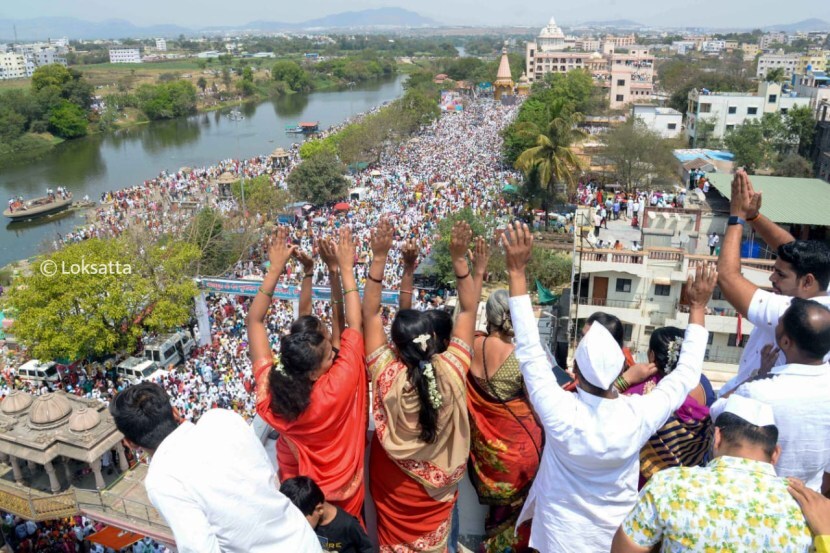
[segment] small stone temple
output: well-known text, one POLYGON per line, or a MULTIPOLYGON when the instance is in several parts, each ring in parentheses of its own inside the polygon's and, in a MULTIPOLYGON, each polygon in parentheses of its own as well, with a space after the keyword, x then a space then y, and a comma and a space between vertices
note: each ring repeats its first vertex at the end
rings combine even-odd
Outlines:
POLYGON ((81 398, 59 391, 37 396, 15 389, 0 404, 0 460, 11 465, 14 479, 18 485, 25 485, 22 463, 27 463, 31 472, 41 465, 48 476, 51 490, 55 494, 63 488, 57 473, 56 464, 63 465, 67 488, 72 483, 72 473, 69 464, 70 459, 88 464, 94 475, 96 487, 101 490, 106 486, 102 473, 102 455, 112 448, 116 449, 120 469, 124 471, 128 469, 122 443, 123 435, 116 429, 115 424, 105 405, 99 401, 81 398))

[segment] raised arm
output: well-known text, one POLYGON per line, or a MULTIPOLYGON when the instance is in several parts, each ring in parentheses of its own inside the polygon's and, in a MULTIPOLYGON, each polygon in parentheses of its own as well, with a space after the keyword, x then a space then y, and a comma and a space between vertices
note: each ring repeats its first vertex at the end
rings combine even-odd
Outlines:
POLYGON ((662 380, 649 394, 641 396, 632 396, 631 400, 639 404, 637 408, 643 415, 644 424, 641 430, 641 438, 645 440, 661 427, 672 413, 679 408, 690 392, 699 384, 708 340, 708 333, 705 328, 705 310, 717 282, 717 273, 714 264, 701 264, 697 266, 694 278, 689 276, 686 287, 690 305, 689 323, 685 334, 676 368, 662 380))
POLYGON ((267 330, 264 321, 271 303, 276 284, 285 267, 288 260, 294 253, 297 247, 287 243, 288 232, 286 228, 281 227, 270 237, 268 245, 269 268, 259 289, 251 304, 246 320, 251 359, 255 363, 259 360, 272 357, 267 330))
POLYGON ((330 290, 331 296, 332 328, 331 336, 332 346, 339 349, 340 345, 340 338, 345 327, 345 315, 339 264, 338 263, 336 246, 333 241, 325 238, 317 240, 317 247, 320 254, 329 271, 330 290))
POLYGON ((364 291, 363 306, 364 340, 367 355, 371 354, 380 347, 386 344, 387 339, 385 333, 380 312, 380 308, 383 278, 389 249, 391 248, 394 232, 389 221, 382 218, 371 236, 371 247, 373 255, 372 262, 367 273, 367 279, 364 291))
POLYGON ((351 230, 347 227, 343 227, 340 231, 340 235, 337 247, 337 256, 343 288, 343 300, 345 304, 345 321, 349 328, 363 333, 363 318, 361 310, 361 300, 354 274, 355 245, 352 237, 351 230))
POLYGON ((406 309, 411 309, 414 291, 414 273, 417 265, 418 255, 418 247, 414 239, 408 239, 401 248, 403 260, 403 273, 400 286, 399 299, 399 307, 401 310, 406 309))
MULTIPOLYGON (((459 303, 459 311, 452 332, 453 337, 472 347, 475 328, 476 313, 481 290, 472 277, 466 256, 472 237, 472 231, 468 223, 460 221, 453 226, 449 249, 456 280, 459 303)), ((482 255, 489 257, 489 251, 483 238, 479 237, 476 242, 476 250, 481 243, 482 255)))
POLYGON ((530 401, 542 424, 549 433, 567 431, 568 426, 561 415, 565 410, 561 408, 564 402, 575 401, 573 395, 561 389, 556 380, 546 353, 540 342, 538 326, 526 285, 526 268, 531 256, 533 239, 530 230, 526 224, 516 222, 509 226, 500 239, 504 248, 509 279, 510 303, 510 310, 514 331, 516 349, 515 354, 518 360, 530 401))
MULTIPOLYGON (((746 318, 753 295, 758 287, 741 274, 740 246, 743 233, 743 224, 732 224, 727 227, 718 261, 718 284, 724 296, 736 310, 746 318)), ((761 203, 760 194, 754 192, 745 171, 739 169, 733 178, 730 205, 730 214, 745 221, 749 214, 756 213, 761 203)))
POLYGON ((301 263, 303 271, 298 311, 300 316, 311 315, 312 311, 312 296, 313 274, 313 260, 309 254, 298 249, 296 249, 293 256, 301 263))

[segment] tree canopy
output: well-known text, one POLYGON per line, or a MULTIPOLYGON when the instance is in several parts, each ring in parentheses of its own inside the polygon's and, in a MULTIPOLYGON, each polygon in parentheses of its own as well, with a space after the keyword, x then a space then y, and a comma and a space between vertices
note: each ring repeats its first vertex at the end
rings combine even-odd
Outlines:
POLYGON ((287 181, 292 196, 302 201, 306 201, 317 205, 343 198, 348 190, 348 182, 344 175, 346 168, 335 156, 327 152, 322 152, 302 161, 289 175, 287 181))
POLYGON ((675 163, 669 143, 658 134, 650 130, 639 118, 629 118, 626 122, 610 130, 604 137, 605 147, 602 154, 614 165, 616 175, 620 182, 627 191, 631 191, 636 187, 648 186, 654 178, 671 176, 675 163))
POLYGON ((183 324, 190 318, 191 301, 197 291, 191 276, 193 264, 199 253, 190 243, 171 241, 163 245, 142 244, 121 236, 117 239, 93 239, 70 245, 42 259, 31 276, 16 278, 2 304, 15 312, 14 332, 35 359, 50 359, 64 358, 72 360, 115 353, 132 351, 145 331, 164 331, 183 324), (96 274, 91 274, 91 267, 96 267, 96 274))

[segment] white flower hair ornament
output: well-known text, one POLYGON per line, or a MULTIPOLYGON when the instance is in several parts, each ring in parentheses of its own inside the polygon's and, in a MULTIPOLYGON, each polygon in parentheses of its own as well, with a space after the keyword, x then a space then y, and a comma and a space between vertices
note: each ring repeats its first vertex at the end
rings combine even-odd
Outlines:
POLYGON ((283 365, 281 361, 281 357, 278 355, 273 355, 273 370, 281 375, 285 377, 289 377, 288 373, 285 370, 283 365))
POLYGON ((426 352, 428 347, 429 341, 432 335, 424 333, 418 336, 412 340, 413 343, 418 344, 422 352, 426 352))
POLYGON ((439 390, 438 390, 433 366, 431 362, 427 361, 421 361, 419 367, 422 373, 423 377, 427 380, 429 401, 433 408, 438 409, 443 405, 443 398, 439 390))
POLYGON ((676 368, 683 342, 683 337, 679 336, 671 341, 668 345, 667 351, 668 361, 664 371, 667 375, 676 368))

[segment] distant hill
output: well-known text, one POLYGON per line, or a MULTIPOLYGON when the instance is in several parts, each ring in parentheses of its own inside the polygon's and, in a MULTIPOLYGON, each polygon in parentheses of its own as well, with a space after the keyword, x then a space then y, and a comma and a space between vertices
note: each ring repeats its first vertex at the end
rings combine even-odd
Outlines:
POLYGON ((400 8, 381 8, 338 13, 298 23, 292 23, 273 21, 255 21, 242 25, 224 26, 215 26, 199 29, 187 28, 176 25, 155 25, 139 27, 128 21, 115 19, 99 22, 93 22, 67 17, 46 17, 20 20, 0 19, 0 42, 14 39, 13 25, 17 27, 17 35, 20 40, 44 40, 51 38, 68 37, 74 39, 103 39, 161 37, 174 37, 181 34, 190 35, 198 35, 206 31, 219 32, 254 30, 270 32, 312 29, 332 29, 386 27, 422 27, 439 26, 437 22, 412 11, 400 8))
POLYGON ((830 31, 830 22, 815 18, 809 18, 795 23, 769 26, 764 28, 764 30, 769 31, 796 32, 821 31, 830 31))

